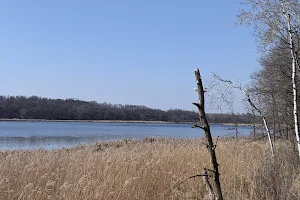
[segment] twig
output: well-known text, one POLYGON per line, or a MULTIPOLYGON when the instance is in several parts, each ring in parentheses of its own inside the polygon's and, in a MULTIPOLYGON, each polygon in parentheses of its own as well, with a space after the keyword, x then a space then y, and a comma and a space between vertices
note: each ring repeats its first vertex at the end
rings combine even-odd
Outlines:
POLYGON ((178 185, 182 184, 188 180, 192 178, 199 177, 208 176, 208 174, 196 174, 198 175, 194 175, 186 178, 180 182, 173 185, 172 187, 178 186, 178 185))

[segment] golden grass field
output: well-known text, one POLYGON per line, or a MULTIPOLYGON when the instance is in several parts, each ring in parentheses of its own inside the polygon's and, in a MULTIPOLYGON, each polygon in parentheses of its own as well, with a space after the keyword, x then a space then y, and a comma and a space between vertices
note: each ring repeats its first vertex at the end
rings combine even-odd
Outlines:
MULTIPOLYGON (((13 199, 20 200, 24 199, 29 200, 60 199, 73 200, 82 199, 91 200, 95 199, 110 200, 131 200, 135 199, 142 200, 147 199, 151 200, 178 199, 206 199, 208 193, 201 177, 189 179, 182 183, 187 177, 202 173, 204 167, 210 168, 209 156, 202 139, 153 139, 149 138, 142 141, 128 140, 98 143, 88 146, 80 146, 70 149, 64 149, 53 151, 41 150, 33 150, 1 151, 0 156, 0 199, 7 200, 13 199)), ((245 200, 250 199, 261 200, 265 199, 272 200, 286 200, 300 199, 300 163, 297 152, 289 141, 276 141, 276 160, 272 159, 266 141, 252 141, 248 139, 242 139, 238 141, 231 139, 220 139, 216 150, 220 167, 221 181, 224 198, 230 200, 245 200)))

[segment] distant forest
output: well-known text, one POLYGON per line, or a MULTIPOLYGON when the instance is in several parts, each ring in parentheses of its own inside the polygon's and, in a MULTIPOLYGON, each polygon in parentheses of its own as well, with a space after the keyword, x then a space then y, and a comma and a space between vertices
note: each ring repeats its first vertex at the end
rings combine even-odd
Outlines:
MULTIPOLYGON (((129 120, 153 121, 178 122, 195 122, 199 120, 197 112, 178 109, 170 109, 166 111, 158 109, 154 109, 139 105, 127 105, 104 103, 98 103, 94 101, 85 101, 74 99, 53 99, 34 96, 29 97, 23 96, 0 96, 0 119, 34 119, 57 120, 129 120)), ((208 119, 210 123, 250 123, 252 119, 250 114, 233 115, 231 114, 208 114, 208 119)))

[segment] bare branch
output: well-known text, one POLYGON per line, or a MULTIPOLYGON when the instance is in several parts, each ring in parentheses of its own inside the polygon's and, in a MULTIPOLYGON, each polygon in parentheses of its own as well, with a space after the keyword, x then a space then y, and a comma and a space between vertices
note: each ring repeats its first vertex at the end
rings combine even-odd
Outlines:
POLYGON ((190 128, 200 128, 204 130, 205 128, 205 127, 197 125, 194 125, 190 128))
POLYGON ((253 102, 250 97, 250 96, 247 91, 243 89, 241 84, 237 84, 232 81, 228 79, 224 79, 219 76, 220 75, 214 74, 213 73, 214 78, 219 81, 222 82, 229 84, 234 88, 240 90, 245 96, 250 106, 256 111, 257 111, 262 118, 265 126, 266 131, 268 135, 272 156, 275 156, 274 148, 273 143, 271 137, 270 130, 268 126, 268 124, 265 117, 262 112, 253 102))

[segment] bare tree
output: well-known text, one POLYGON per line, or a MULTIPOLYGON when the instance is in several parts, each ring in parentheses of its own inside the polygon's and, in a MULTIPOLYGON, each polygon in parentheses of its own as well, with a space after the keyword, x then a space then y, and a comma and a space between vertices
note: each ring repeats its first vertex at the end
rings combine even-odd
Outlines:
MULTIPOLYGON (((297 61, 294 43, 293 36, 293 31, 291 25, 291 14, 285 12, 285 5, 286 4, 282 3, 282 7, 283 13, 286 18, 288 26, 289 42, 290 49, 292 60, 292 75, 293 93, 293 101, 294 109, 293 107, 294 120, 295 132, 298 145, 299 155, 300 158, 300 142, 299 123, 298 115, 297 102, 297 87, 296 80, 297 82, 296 75, 296 67, 297 61)), ((299 67, 298 65, 298 69, 299 71, 299 67)))
POLYGON ((251 82, 247 90, 253 100, 256 100, 255 104, 260 105, 260 109, 262 109, 268 121, 273 122, 273 133, 282 138, 284 130, 288 127, 293 126, 293 99, 292 84, 291 80, 292 76, 290 75, 291 70, 289 52, 289 50, 284 48, 288 45, 282 44, 283 48, 279 45, 278 50, 273 50, 260 58, 261 69, 251 75, 251 82))
POLYGON ((213 169, 214 175, 214 179, 216 190, 216 194, 219 200, 223 200, 222 192, 221 187, 219 176, 220 176, 219 171, 219 169, 215 150, 216 146, 215 144, 214 146, 213 140, 211 134, 210 127, 207 120, 206 116, 205 109, 204 91, 201 77, 199 69, 195 69, 195 75, 197 86, 197 90, 199 101, 198 103, 192 103, 198 108, 199 114, 200 126, 198 125, 193 126, 204 130, 205 136, 207 143, 207 148, 209 152, 211 157, 211 161, 213 169))
POLYGON ((238 16, 239 24, 250 24, 254 26, 254 32, 263 51, 273 49, 281 43, 285 43, 289 45, 291 58, 292 60, 291 65, 292 67, 293 103, 294 129, 298 146, 299 156, 300 158, 300 146, 299 123, 298 117, 297 98, 297 82, 296 78, 297 72, 299 73, 300 68, 296 60, 298 60, 293 37, 296 32, 299 31, 300 19, 300 3, 296 0, 246 0, 243 4, 250 6, 250 11, 241 10, 238 16))
POLYGON ((263 114, 261 110, 254 104, 250 97, 250 96, 247 91, 242 88, 241 84, 237 84, 231 81, 232 80, 223 79, 219 76, 215 74, 214 75, 215 80, 225 83, 227 83, 228 86, 226 87, 228 88, 231 86, 241 91, 245 96, 249 104, 252 108, 254 110, 261 116, 267 133, 268 139, 269 140, 271 153, 273 157, 275 156, 274 147, 271 136, 269 126, 267 122, 266 118, 263 114))

